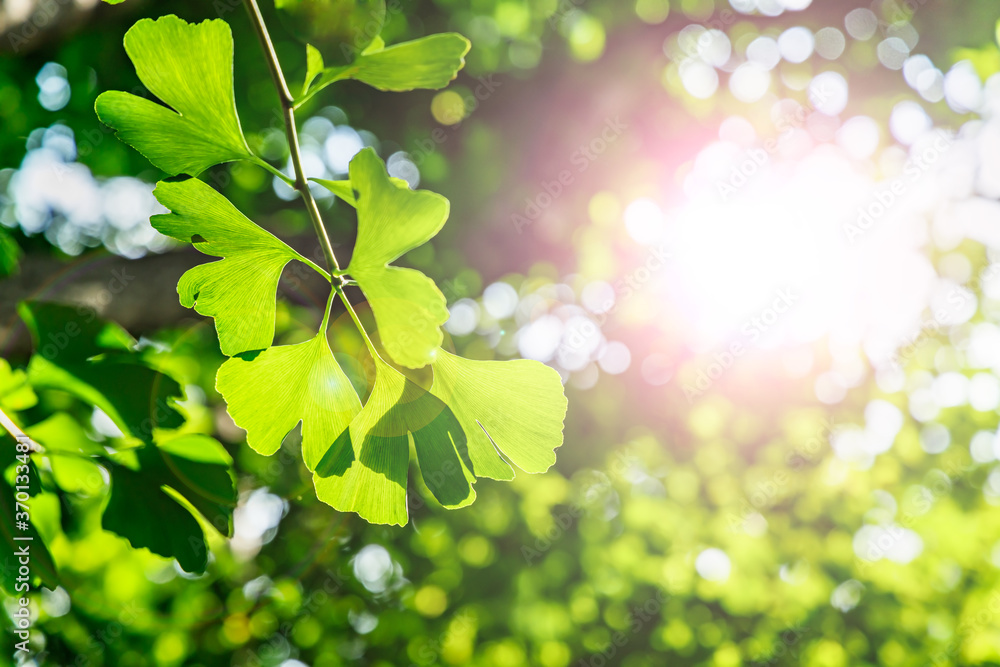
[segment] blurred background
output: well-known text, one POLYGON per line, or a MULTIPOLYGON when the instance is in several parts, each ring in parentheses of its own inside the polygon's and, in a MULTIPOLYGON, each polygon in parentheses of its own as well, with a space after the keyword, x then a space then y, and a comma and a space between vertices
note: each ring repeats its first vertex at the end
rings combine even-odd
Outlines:
MULTIPOLYGON (((399 0, 382 34, 388 43, 454 29, 473 41, 466 68, 446 90, 386 95, 352 82, 338 83, 302 108, 300 134, 309 176, 342 179, 355 152, 372 145, 397 177, 448 196, 453 214, 441 235, 403 259, 436 279, 450 302, 449 343, 469 358, 537 358, 561 372, 570 400, 565 442, 550 473, 476 485, 479 498, 470 508, 450 512, 414 493, 406 528, 372 526, 317 502, 292 433, 277 456, 264 459, 248 448, 213 386, 220 354, 211 322, 178 305, 175 281, 203 257, 155 233, 147 219, 160 210, 150 191, 161 174, 96 120, 93 101, 102 90, 142 90, 120 41, 137 19, 172 12, 190 21, 221 17, 234 29, 237 106, 252 149, 276 165, 288 162, 277 100, 244 8, 238 0, 104 3, 93 0, 3 0, 0 10, 0 294, 0 349, 13 368, 23 367, 33 349, 15 304, 30 297, 92 306, 139 338, 143 357, 181 382, 190 428, 220 438, 236 461, 240 499, 231 541, 214 534, 209 572, 197 577, 99 527, 107 488, 81 489, 73 503, 85 519, 69 523, 57 503, 35 511, 65 584, 32 602, 43 655, 25 664, 206 666, 467 665, 495 666, 1000 665, 1000 151, 999 5, 990 1, 908 0, 399 0)), ((202 176, 253 219, 310 257, 318 251, 303 210, 284 183, 254 165, 219 165, 202 176)), ((277 343, 312 337, 326 293, 320 284, 292 278, 281 283, 277 343)), ((105 415, 59 392, 42 392, 18 417, 28 425, 57 412, 71 415, 83 437, 110 444, 121 435, 105 415)), ((290 81, 302 81, 306 54, 264 1, 263 8, 290 81)), ((353 211, 316 189, 340 257, 349 257, 354 233, 353 211)), ((335 348, 345 365, 365 354, 351 327, 340 327, 335 348)), ((11 656, 14 635, 4 633, 0 645, 11 656)))

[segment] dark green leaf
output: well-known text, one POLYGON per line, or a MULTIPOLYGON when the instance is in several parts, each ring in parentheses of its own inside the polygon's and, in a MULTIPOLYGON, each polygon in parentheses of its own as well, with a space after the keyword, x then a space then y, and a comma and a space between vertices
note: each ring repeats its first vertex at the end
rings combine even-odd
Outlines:
POLYGON ((101 321, 92 310, 49 303, 25 302, 19 305, 19 311, 32 334, 36 350, 28 366, 28 380, 36 388, 59 389, 103 410, 123 432, 151 443, 154 429, 178 428, 184 421, 172 404, 184 396, 176 380, 143 364, 138 355, 131 353, 130 337, 120 327, 101 321))

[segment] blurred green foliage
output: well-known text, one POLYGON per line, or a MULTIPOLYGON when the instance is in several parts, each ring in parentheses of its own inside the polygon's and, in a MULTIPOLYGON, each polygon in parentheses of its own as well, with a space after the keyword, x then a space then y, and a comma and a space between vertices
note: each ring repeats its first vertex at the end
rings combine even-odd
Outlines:
MULTIPOLYGON (((966 403, 945 408, 934 419, 947 429, 951 446, 934 455, 920 445, 924 425, 910 414, 908 393, 949 367, 964 373, 962 340, 942 331, 927 336, 906 358, 907 384, 892 394, 868 378, 835 407, 816 403, 811 375, 774 389, 763 384, 768 362, 739 364, 729 382, 743 390, 738 401, 720 389, 689 403, 639 382, 634 375, 604 375, 592 390, 571 390, 566 439, 555 469, 542 476, 520 475, 510 484, 480 481, 474 506, 447 512, 414 479, 409 497, 412 522, 405 528, 370 526, 317 501, 294 434, 274 459, 255 454, 229 419, 213 381, 222 359, 210 321, 151 331, 134 354, 185 389, 183 434, 217 436, 234 460, 240 499, 232 541, 206 529, 211 551, 206 574, 193 575, 101 528, 108 481, 98 472, 38 459, 42 490, 32 500, 33 516, 59 570, 63 586, 32 595, 39 665, 206 666, 462 665, 509 666, 807 665, 814 667, 1000 665, 1000 482, 994 458, 972 455, 970 445, 997 431, 997 410, 981 411, 966 403), (865 408, 876 398, 896 406, 905 418, 893 445, 866 468, 847 462, 831 451, 830 430, 864 421, 865 408), (913 538, 921 539, 920 555, 904 564, 885 556, 913 538), (879 526, 872 552, 855 546, 860 529, 879 526), (66 495, 46 492, 61 477, 66 495)), ((729 4, 697 0, 575 3, 568 0, 439 0, 388 4, 386 43, 451 29, 471 37, 467 72, 443 93, 419 94, 402 106, 379 105, 378 93, 350 83, 335 99, 336 111, 311 103, 303 111, 373 132, 386 154, 402 147, 416 157, 423 178, 455 201, 457 223, 438 241, 406 259, 436 277, 455 276, 443 289, 450 302, 479 297, 484 286, 502 277, 523 295, 551 289, 572 270, 610 280, 631 265, 608 228, 621 223, 621 201, 659 184, 645 161, 621 162, 595 176, 606 196, 575 190, 569 213, 531 241, 494 245, 507 215, 480 211, 484 201, 506 187, 533 196, 538 179, 519 178, 525 146, 475 92, 492 73, 514 99, 502 109, 537 108, 555 78, 586 91, 597 79, 622 77, 673 102, 649 124, 697 134, 710 119, 745 109, 723 91, 702 100, 687 95, 659 48, 688 24, 721 19, 729 4), (654 54, 620 56, 631 39, 654 46, 654 54), (599 69, 609 57, 619 69, 599 69)), ((75 131, 80 161, 101 178, 127 172, 152 183, 161 175, 99 125, 92 110, 98 90, 136 88, 136 74, 122 62, 121 36, 136 19, 165 12, 164 3, 130 2, 99 8, 68 32, 50 34, 17 57, 0 59, 0 168, 17 168, 31 131, 60 122, 75 131), (61 63, 73 92, 66 106, 52 113, 38 104, 35 77, 46 62, 61 63)), ((0 405, 32 434, 50 429, 82 446, 124 448, 128 443, 82 401, 62 391, 27 388, 20 373, 27 360, 14 355, 0 370, 0 405)), ((190 21, 222 15, 235 30, 237 96, 248 141, 277 161, 283 156, 274 95, 240 4, 175 2, 168 8, 190 21)), ((984 80, 999 69, 995 7, 984 1, 955 6, 928 1, 911 13, 924 49, 941 66, 968 59, 984 80)), ((275 233, 292 235, 309 227, 303 215, 268 193, 270 176, 254 166, 213 168, 207 178, 241 208, 267 216, 275 233)), ((860 84, 859 110, 881 120, 906 92, 882 87, 874 43, 857 42, 845 56, 843 73, 860 84)), ((733 40, 794 25, 841 25, 849 6, 816 2, 807 11, 776 18, 741 18, 722 25, 733 40)), ((315 310, 283 303, 278 310, 278 343, 301 342, 316 330, 315 310)), ((341 327, 334 347, 343 366, 364 379, 375 371, 351 327, 341 327)), ((513 354, 473 333, 451 341, 464 356, 487 359, 513 354)), ((305 73, 305 49, 286 34, 276 44, 283 61, 305 73)), ((43 237, 10 232, 28 255, 61 255, 43 237)), ((332 235, 349 244, 354 223, 342 205, 330 218, 332 235)), ((638 300, 623 314, 625 330, 643 328, 638 300)), ((981 248, 962 248, 977 271, 985 266, 981 248)), ((503 319, 496 324, 506 341, 517 324, 503 319)), ((13 655, 13 634, 0 640, 4 655, 13 655)), ((561 121, 572 124, 575 110, 560 109, 561 121)), ((677 376, 689 378, 699 369, 691 362, 677 376)), ((785 77, 813 68, 814 56, 785 77)), ((934 117, 956 116, 940 104, 934 117)))

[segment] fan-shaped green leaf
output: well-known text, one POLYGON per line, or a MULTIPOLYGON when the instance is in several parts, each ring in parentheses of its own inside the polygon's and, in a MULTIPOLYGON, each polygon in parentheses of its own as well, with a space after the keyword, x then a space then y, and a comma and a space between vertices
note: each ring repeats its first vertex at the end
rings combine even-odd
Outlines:
POLYGON ((361 151, 350 163, 350 178, 358 215, 358 234, 348 272, 359 284, 373 310, 382 343, 392 359, 403 366, 418 368, 432 361, 436 350, 443 338, 440 327, 448 318, 446 301, 432 280, 416 270, 386 266, 404 253, 426 242, 440 230, 448 216, 449 204, 447 199, 434 193, 401 188, 390 179, 382 162, 371 148, 361 151))
POLYGON ((527 473, 544 473, 555 461, 555 450, 563 443, 563 424, 567 410, 567 401, 559 374, 553 369, 539 362, 530 360, 490 361, 468 360, 441 349, 433 366, 434 376, 431 392, 451 408, 467 435, 469 455, 477 475, 502 480, 514 478, 513 471, 496 450, 527 473))
POLYGON ((200 252, 225 259, 192 268, 181 277, 177 287, 181 303, 204 315, 214 317, 222 352, 228 356, 269 347, 273 342, 277 287, 283 267, 294 258, 322 273, 321 269, 239 212, 226 198, 202 181, 191 179, 175 183, 159 182, 154 192, 159 202, 173 213, 153 216, 150 222, 158 231, 179 240, 192 243, 200 252))
POLYGON ((269 456, 278 450, 284 437, 301 421, 302 425, 302 454, 309 470, 315 469, 323 455, 344 431, 361 408, 357 393, 333 356, 324 332, 309 341, 294 345, 272 347, 251 358, 233 357, 220 367, 216 382, 217 388, 227 402, 229 412, 236 424, 247 431, 247 442, 257 452, 269 456))
POLYGON ((157 167, 172 175, 186 173, 194 176, 216 164, 242 159, 257 160, 248 148, 242 132, 235 104, 233 85, 233 40, 229 24, 219 19, 192 24, 170 14, 156 20, 144 19, 136 23, 125 35, 125 48, 142 83, 167 106, 125 92, 108 91, 97 98, 96 110, 100 120, 117 131, 119 138, 139 151, 157 167))
POLYGON ((371 523, 406 524, 408 517, 406 498, 407 474, 409 456, 408 435, 412 437, 420 472, 427 487, 441 504, 450 508, 464 507, 475 500, 474 477, 466 446, 465 434, 451 410, 440 400, 399 373, 375 354, 376 381, 371 394, 363 409, 350 424, 350 428, 326 453, 314 475, 317 497, 341 511, 353 511, 371 523))
POLYGON ((300 104, 330 84, 345 79, 354 79, 365 83, 379 90, 399 92, 417 89, 441 89, 454 79, 465 63, 464 58, 472 45, 466 38, 456 33, 442 33, 395 45, 379 50, 369 48, 348 65, 326 68, 315 83, 296 104, 300 104))

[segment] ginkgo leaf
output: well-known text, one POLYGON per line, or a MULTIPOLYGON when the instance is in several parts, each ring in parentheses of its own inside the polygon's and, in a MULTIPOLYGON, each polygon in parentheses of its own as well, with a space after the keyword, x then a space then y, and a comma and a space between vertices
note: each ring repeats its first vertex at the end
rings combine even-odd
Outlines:
POLYGON ((101 121, 116 130, 119 138, 136 149, 157 167, 171 175, 186 173, 194 176, 216 164, 242 159, 258 161, 247 146, 236 110, 233 83, 233 41, 230 26, 221 19, 207 20, 199 24, 191 24, 172 14, 155 20, 141 19, 125 34, 124 45, 141 81, 163 104, 121 91, 106 91, 97 98, 96 111, 101 121))
POLYGON ((159 182, 154 192, 156 199, 173 213, 151 216, 151 225, 163 234, 194 245, 200 252, 225 259, 194 267, 185 273, 177 284, 181 305, 194 308, 199 314, 214 317, 222 352, 228 356, 268 347, 273 343, 277 286, 284 266, 293 259, 304 262, 322 273, 321 269, 239 212, 227 199, 207 184, 195 178, 179 182, 159 182))
POLYGON ((193 507, 224 535, 232 536, 232 512, 236 505, 237 495, 231 471, 233 461, 221 444, 208 436, 187 434, 156 446, 147 446, 113 464, 105 460, 104 464, 111 474, 111 493, 102 518, 102 527, 126 538, 134 548, 145 548, 164 557, 175 558, 185 571, 197 573, 206 570, 208 549, 202 527, 178 496, 193 507))
MULTIPOLYGON (((357 204, 354 191, 350 180, 331 180, 316 178, 311 178, 310 180, 324 187, 351 206, 356 208, 357 204)), ((399 188, 405 189, 409 189, 409 183, 403 179, 395 177, 390 177, 390 181, 399 188)))
POLYGON ((406 495, 410 435, 413 442, 422 479, 435 498, 445 507, 456 508, 468 505, 475 499, 473 466, 468 456, 465 434, 454 414, 442 401, 401 374, 375 354, 376 380, 368 401, 348 429, 326 453, 313 475, 317 497, 340 511, 356 512, 368 522, 404 525, 408 518, 406 495))
POLYGON ((343 432, 361 407, 357 393, 333 356, 324 332, 310 340, 294 345, 272 347, 252 357, 235 357, 225 362, 218 371, 216 386, 228 404, 228 411, 236 424, 247 431, 247 441, 251 448, 264 455, 271 455, 278 450, 284 437, 301 421, 302 425, 302 454, 307 467, 313 471, 324 454, 343 432))
POLYGON ((515 474, 497 450, 518 467, 528 473, 545 472, 555 461, 555 450, 563 443, 563 425, 567 410, 567 401, 559 374, 552 368, 534 360, 482 361, 465 359, 441 349, 433 366, 434 378, 430 392, 449 405, 466 433, 469 453, 476 475, 503 480, 512 479, 515 474))
POLYGON ((440 328, 449 315, 444 297, 431 279, 416 270, 386 266, 406 252, 426 242, 440 230, 449 215, 449 201, 438 194, 401 188, 390 179, 382 162, 371 148, 362 151, 350 162, 349 173, 357 209, 358 231, 352 258, 347 271, 358 283, 367 298, 375 317, 382 343, 393 360, 406 367, 419 368, 431 362, 443 338, 440 328))
POLYGON ((135 341, 120 327, 100 320, 91 309, 39 302, 23 302, 17 309, 31 332, 36 351, 28 365, 28 380, 34 388, 49 388, 65 391, 104 411, 123 432, 148 442, 152 441, 154 429, 170 429, 179 427, 184 419, 172 404, 184 397, 178 383, 170 377, 143 364, 139 356, 131 351, 135 341))
POLYGON ((310 44, 306 44, 307 64, 307 69, 302 91, 302 96, 307 93, 312 83, 317 77, 321 75, 325 67, 323 57, 320 51, 310 44))
POLYGON ((344 79, 354 79, 365 83, 379 90, 399 92, 417 89, 441 89, 453 80, 465 64, 464 58, 471 46, 470 41, 458 33, 442 33, 402 43, 378 50, 369 48, 348 65, 326 68, 312 86, 296 104, 301 104, 328 85, 344 79))

